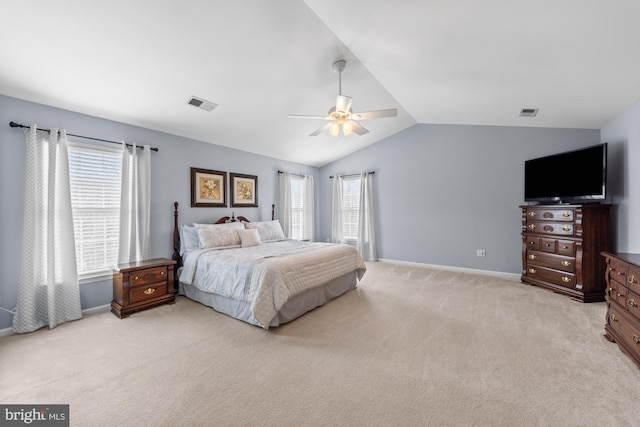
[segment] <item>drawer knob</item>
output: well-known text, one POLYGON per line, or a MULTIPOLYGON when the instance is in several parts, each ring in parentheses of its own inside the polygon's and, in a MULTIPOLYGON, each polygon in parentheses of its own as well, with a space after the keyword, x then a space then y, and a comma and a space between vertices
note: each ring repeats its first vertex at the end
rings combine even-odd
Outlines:
POLYGON ((529 257, 528 258, 532 260, 535 260, 536 256, 535 254, 531 254, 527 256, 529 257))
POLYGON ((612 292, 616 289, 611 287, 610 287, 609 290, 609 292, 612 292))
POLYGON ((150 295, 154 293, 155 291, 155 289, 153 288, 148 288, 148 289, 144 291, 145 296, 146 295, 150 295))
POLYGON ((528 271, 529 273, 534 274, 536 273, 536 270, 534 268, 530 268, 528 271))
POLYGON ((535 245, 535 242, 534 241, 530 241, 529 244, 531 245, 535 245))
POLYGON ((528 227, 529 229, 534 230, 536 228, 536 224, 529 224, 528 227))
POLYGON ((632 284, 637 283, 638 283, 638 282, 637 278, 633 275, 630 275, 628 278, 628 283, 632 284))
POLYGON ((638 305, 635 301, 634 299, 629 299, 628 301, 628 305, 631 307, 637 307, 638 305))
POLYGON ((564 226, 562 229, 567 232, 569 232, 571 229, 572 228, 568 226, 564 226))
POLYGON ((563 245, 563 249, 565 249, 565 250, 569 248, 567 247, 569 246, 563 245))
POLYGON ((160 272, 160 274, 161 276, 165 274, 164 270, 163 272, 160 272))
POLYGON ((561 280, 566 283, 568 283, 572 280, 566 276, 563 276, 561 280))
POLYGON ((610 321, 614 322, 618 321, 618 320, 614 314, 610 314, 611 315, 609 317, 610 321))
POLYGON ((562 264, 563 266, 567 267, 571 265, 571 262, 567 261, 563 261, 562 264))
POLYGON ((136 276, 135 275, 134 280, 138 280, 139 278, 140 277, 136 276))
POLYGON ((622 294, 618 293, 617 296, 619 298, 624 297, 624 294, 622 294))
POLYGON ((633 338, 633 340, 636 344, 640 344, 640 336, 636 335, 633 335, 632 340, 633 338))
POLYGON ((532 211, 528 212, 529 217, 533 218, 534 217, 536 216, 536 212, 532 211))
POLYGON ((562 216, 566 218, 571 216, 570 212, 564 212, 563 211, 562 216))

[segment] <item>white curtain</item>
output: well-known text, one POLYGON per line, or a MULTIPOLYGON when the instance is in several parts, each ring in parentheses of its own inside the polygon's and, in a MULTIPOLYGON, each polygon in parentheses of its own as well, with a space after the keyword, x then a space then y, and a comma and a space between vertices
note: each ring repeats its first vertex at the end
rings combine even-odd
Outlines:
POLYGON ((127 147, 123 142, 122 159, 122 174, 119 237, 120 242, 119 246, 118 263, 124 263, 138 261, 150 258, 150 199, 151 179, 150 146, 144 145, 141 150, 137 146, 127 147))
POLYGON ((343 176, 339 175, 334 175, 332 183, 332 211, 331 234, 331 241, 334 243, 344 243, 343 214, 342 206, 343 198, 343 176))
POLYGON ((24 213, 22 259, 16 310, 13 322, 13 330, 18 333, 32 332, 46 325, 52 328, 64 322, 82 318, 77 272, 73 220, 70 190, 66 131, 51 128, 50 132, 38 131, 34 124, 25 133, 26 145, 25 209, 24 213))
POLYGON ((292 213, 291 190, 291 174, 288 172, 279 173, 279 212, 278 216, 286 238, 291 238, 292 234, 292 213))
POLYGON ((374 218, 373 189, 373 178, 372 173, 362 172, 360 182, 360 194, 358 228, 358 237, 357 248, 362 257, 365 261, 378 261, 376 246, 374 218))
POLYGON ((303 179, 303 208, 302 229, 301 238, 304 240, 314 241, 314 177, 310 175, 305 175, 303 179))

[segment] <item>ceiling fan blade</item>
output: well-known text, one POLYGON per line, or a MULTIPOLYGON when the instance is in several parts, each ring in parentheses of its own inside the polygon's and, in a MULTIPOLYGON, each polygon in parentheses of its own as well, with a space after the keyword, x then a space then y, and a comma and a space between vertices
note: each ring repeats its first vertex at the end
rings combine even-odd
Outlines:
POLYGON ((328 116, 317 116, 305 115, 301 115, 289 114, 288 117, 290 118, 294 118, 313 119, 322 119, 329 120, 332 118, 328 116))
POLYGON ((368 130, 356 122, 354 121, 352 121, 352 130, 359 135, 363 135, 369 132, 369 130, 368 130))
POLYGON ((324 130, 328 129, 331 124, 331 122, 324 125, 309 135, 310 136, 316 136, 323 132, 324 130))
POLYGON ((397 109, 386 109, 384 110, 380 110, 372 111, 357 113, 353 113, 351 117, 358 120, 364 120, 377 118, 392 117, 397 117, 397 109))
POLYGON ((336 104, 336 111, 342 112, 344 113, 348 113, 351 107, 352 99, 351 97, 346 96, 342 95, 338 95, 337 97, 336 104))

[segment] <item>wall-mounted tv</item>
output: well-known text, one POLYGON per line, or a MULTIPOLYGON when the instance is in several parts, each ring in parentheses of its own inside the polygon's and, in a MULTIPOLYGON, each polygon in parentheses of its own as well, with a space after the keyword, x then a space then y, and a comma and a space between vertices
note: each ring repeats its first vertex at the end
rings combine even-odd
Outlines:
POLYGON ((600 201, 606 199, 607 157, 607 143, 568 152, 561 153, 525 161, 525 202, 550 202, 555 203, 600 201))

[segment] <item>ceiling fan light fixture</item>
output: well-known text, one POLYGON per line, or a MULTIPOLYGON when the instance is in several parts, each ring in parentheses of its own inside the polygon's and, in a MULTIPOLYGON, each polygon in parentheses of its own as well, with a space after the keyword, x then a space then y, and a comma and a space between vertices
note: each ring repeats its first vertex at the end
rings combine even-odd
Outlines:
POLYGON ((329 129, 329 131, 332 136, 337 137, 339 136, 340 128, 340 124, 338 120, 335 121, 330 124, 329 129))
POLYGON ((353 131, 354 122, 350 120, 344 122, 342 127, 343 131, 343 135, 346 136, 350 135, 353 131))

